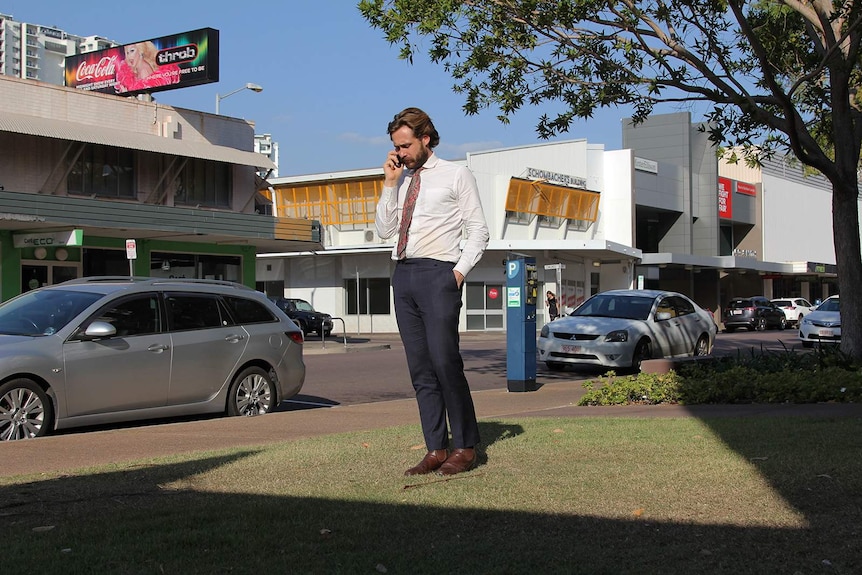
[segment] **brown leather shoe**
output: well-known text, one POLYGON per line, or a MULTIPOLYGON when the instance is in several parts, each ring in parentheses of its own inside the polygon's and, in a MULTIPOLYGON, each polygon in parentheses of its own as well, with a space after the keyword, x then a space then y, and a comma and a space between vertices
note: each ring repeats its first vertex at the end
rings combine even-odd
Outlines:
POLYGON ((452 475, 464 472, 473 468, 477 461, 475 449, 471 448, 454 449, 444 463, 439 467, 438 474, 443 475, 452 475))
POLYGON ((428 452, 419 464, 405 471, 404 475, 407 476, 427 474, 432 472, 441 467, 447 459, 447 450, 443 449, 439 450, 433 450, 428 452))

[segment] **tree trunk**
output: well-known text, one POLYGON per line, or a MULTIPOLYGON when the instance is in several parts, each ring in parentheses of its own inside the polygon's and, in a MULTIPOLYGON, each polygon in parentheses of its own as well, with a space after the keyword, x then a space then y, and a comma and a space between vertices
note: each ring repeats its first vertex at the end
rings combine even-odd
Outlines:
POLYGON ((839 183, 833 182, 833 196, 832 200, 834 245, 838 272, 838 283, 840 292, 841 328, 841 350, 856 359, 862 361, 862 250, 860 252, 859 199, 858 184, 855 179, 839 183))

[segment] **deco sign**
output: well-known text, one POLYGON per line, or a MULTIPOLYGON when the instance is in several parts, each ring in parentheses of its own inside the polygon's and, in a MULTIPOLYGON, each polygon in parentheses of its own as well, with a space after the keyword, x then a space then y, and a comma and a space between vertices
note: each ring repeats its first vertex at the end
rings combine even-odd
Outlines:
POLYGON ((83 239, 83 231, 81 228, 62 232, 30 233, 21 233, 13 234, 13 246, 17 248, 40 247, 81 246, 83 239))

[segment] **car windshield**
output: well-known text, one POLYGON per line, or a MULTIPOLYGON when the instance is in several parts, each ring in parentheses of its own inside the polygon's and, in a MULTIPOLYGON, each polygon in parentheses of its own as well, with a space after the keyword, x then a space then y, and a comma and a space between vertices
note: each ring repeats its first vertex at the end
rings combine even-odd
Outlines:
POLYGON ((817 309, 817 311, 836 312, 840 312, 839 305, 839 299, 835 298, 829 298, 822 303, 817 309))
POLYGON ((773 300, 773 302, 776 306, 783 307, 792 307, 792 302, 788 300, 773 300))
POLYGON ((576 317, 607 317, 642 320, 647 320, 655 298, 644 296, 635 296, 608 294, 597 294, 583 304, 569 315, 576 317))
POLYGON ((101 298, 102 294, 70 290, 45 290, 25 293, 0 305, 0 335, 52 335, 64 327, 82 311, 101 298))
POLYGON ((294 304, 296 308, 296 310, 300 311, 304 311, 311 312, 315 311, 313 307, 307 302, 303 300, 294 300, 294 304))
POLYGON ((731 309, 739 309, 744 308, 753 307, 753 304, 751 300, 731 300, 728 306, 731 309))

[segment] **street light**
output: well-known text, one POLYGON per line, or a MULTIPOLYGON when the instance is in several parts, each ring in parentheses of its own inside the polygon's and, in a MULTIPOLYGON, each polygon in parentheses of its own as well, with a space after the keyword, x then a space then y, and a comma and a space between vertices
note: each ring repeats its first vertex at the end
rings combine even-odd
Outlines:
POLYGON ((216 94, 215 107, 215 112, 218 116, 219 112, 219 107, 220 101, 243 90, 247 89, 258 93, 263 91, 263 87, 257 84, 252 83, 248 83, 242 87, 223 95, 216 94))

